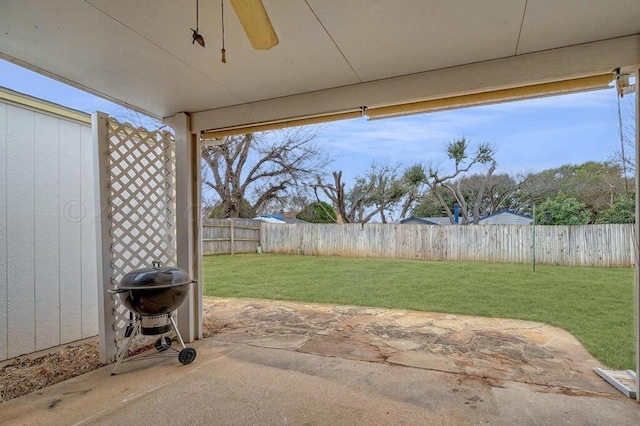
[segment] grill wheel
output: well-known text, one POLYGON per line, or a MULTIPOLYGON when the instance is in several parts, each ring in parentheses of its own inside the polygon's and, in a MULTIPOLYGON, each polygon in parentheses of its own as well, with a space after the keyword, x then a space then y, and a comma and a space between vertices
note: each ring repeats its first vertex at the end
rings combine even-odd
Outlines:
POLYGON ((196 352, 194 348, 186 347, 180 351, 179 356, 178 354, 178 359, 181 364, 186 365, 191 363, 195 360, 196 356, 196 352))

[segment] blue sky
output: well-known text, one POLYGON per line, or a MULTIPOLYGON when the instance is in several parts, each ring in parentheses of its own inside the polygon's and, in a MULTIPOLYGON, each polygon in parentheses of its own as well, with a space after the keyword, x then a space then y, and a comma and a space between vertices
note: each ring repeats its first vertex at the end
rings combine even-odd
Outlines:
MULTIPOLYGON (((444 153, 444 146, 448 142, 463 135, 473 143, 488 142, 497 148, 498 173, 504 172, 514 174, 541 170, 569 163, 576 164, 591 160, 604 161, 611 158, 619 145, 616 92, 612 89, 584 93, 463 109, 373 121, 359 119, 330 123, 321 126, 318 142, 327 147, 334 161, 328 171, 342 170, 346 181, 368 168, 373 162, 394 165, 408 165, 416 162, 440 164, 443 170, 448 170, 449 165, 444 153)), ((5 87, 82 111, 91 112, 98 110, 120 117, 126 114, 126 110, 120 106, 4 61, 0 60, 0 85, 5 87)), ((634 95, 626 95, 621 102, 624 116, 631 117, 634 100, 634 95)))
MULTIPOLYGON (((377 121, 353 120, 326 125, 321 138, 333 149, 341 153, 344 159, 333 164, 334 168, 363 169, 373 161, 394 164, 410 164, 417 162, 440 164, 443 170, 448 170, 450 165, 444 153, 445 143, 463 136, 475 144, 487 141, 497 148, 498 173, 503 172, 515 174, 531 171, 539 171, 569 163, 578 164, 589 160, 602 161, 609 160, 620 145, 616 93, 614 89, 598 91, 433 113, 377 121)), ((634 99, 630 94, 622 99, 622 109, 627 117, 631 117, 634 99)))

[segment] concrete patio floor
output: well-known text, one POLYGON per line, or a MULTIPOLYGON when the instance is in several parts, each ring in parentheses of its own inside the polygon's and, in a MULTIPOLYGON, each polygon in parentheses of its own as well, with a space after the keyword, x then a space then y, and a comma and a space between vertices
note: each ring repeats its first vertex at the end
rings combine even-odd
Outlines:
POLYGON ((191 345, 199 352, 194 363, 184 367, 174 358, 125 363, 117 376, 110 377, 111 365, 0 405, 0 424, 177 424, 181 425, 318 424, 640 424, 640 405, 619 393, 590 370, 600 365, 566 331, 537 323, 414 312, 281 302, 206 298, 207 322, 221 329, 216 335, 191 345))

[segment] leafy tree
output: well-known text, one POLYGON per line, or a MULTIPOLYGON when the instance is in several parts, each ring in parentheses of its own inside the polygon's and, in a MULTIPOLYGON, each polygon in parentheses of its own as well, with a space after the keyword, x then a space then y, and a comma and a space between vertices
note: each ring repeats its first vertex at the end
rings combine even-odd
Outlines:
POLYGON ((440 191, 439 199, 434 196, 432 191, 425 193, 420 199, 411 212, 411 216, 422 217, 438 217, 445 216, 446 212, 439 200, 443 200, 450 210, 454 209, 455 199, 450 192, 439 189, 437 190, 440 191))
POLYGON ((486 176, 479 174, 475 174, 463 177, 455 185, 460 187, 461 192, 468 203, 479 207, 478 212, 478 217, 489 215, 504 209, 515 210, 515 196, 519 188, 518 182, 507 174, 502 174, 486 176), (478 198, 481 193, 483 198, 478 198))
POLYGON ((422 164, 417 163, 405 169, 401 179, 402 183, 405 187, 406 193, 402 205, 400 213, 400 217, 406 217, 409 212, 418 204, 425 195, 424 187, 427 180, 425 168, 422 164))
MULTIPOLYGON (((459 189, 467 203, 471 205, 479 205, 479 217, 491 214, 503 209, 516 210, 516 195, 520 184, 513 178, 507 174, 503 174, 487 176, 480 174, 474 174, 469 176, 465 176, 452 182, 452 186, 459 189), (483 198, 477 199, 483 187, 485 188, 483 198)), ((446 215, 446 211, 431 191, 421 195, 411 212, 413 216, 423 217, 440 216, 446 215)), ((440 188, 439 195, 449 209, 453 210, 456 199, 450 191, 440 188)))
POLYGON ((584 204, 591 217, 592 223, 599 211, 609 208, 613 205, 614 200, 625 193, 625 180, 622 173, 622 168, 616 164, 605 162, 595 162, 592 161, 577 165, 568 164, 552 169, 548 169, 538 173, 530 173, 523 178, 515 198, 516 210, 530 214, 533 203, 538 204, 559 194, 574 198, 584 204))
POLYGON ((256 211, 257 215, 279 213, 282 214, 286 212, 300 212, 305 209, 306 206, 312 202, 312 199, 307 187, 296 187, 289 190, 286 197, 281 197, 275 198, 265 203, 256 211))
POLYGON ((546 171, 536 173, 530 172, 516 177, 516 181, 519 182, 518 186, 518 190, 514 196, 514 210, 526 214, 531 214, 533 209, 533 204, 538 205, 548 199, 557 195, 559 191, 553 178, 553 174, 546 171))
POLYGON ((621 196, 614 202, 612 206, 599 212, 596 222, 601 224, 628 223, 635 223, 635 196, 631 195, 632 196, 621 196))
POLYGON ((581 225, 589 223, 590 213, 585 209, 585 205, 574 198, 561 194, 542 202, 537 210, 536 219, 536 224, 547 225, 581 225))
POLYGON ((204 146, 201 153, 206 165, 203 169, 203 184, 215 192, 224 211, 223 217, 239 217, 241 213, 241 200, 249 202, 251 207, 248 216, 253 217, 266 205, 272 205, 275 201, 288 199, 326 167, 328 162, 322 150, 313 143, 317 133, 315 129, 306 127, 299 127, 290 129, 254 134, 250 133, 241 135, 225 137, 221 146, 204 146))
MULTIPOLYGON (((255 215, 251 204, 246 199, 242 199, 239 204, 238 209, 238 218, 251 218, 255 217, 255 215)), ((228 218, 225 207, 222 203, 218 202, 210 208, 209 218, 218 219, 223 219, 228 218)))
POLYGON ((397 175, 398 167, 382 166, 374 164, 362 175, 356 177, 356 183, 347 196, 355 201, 363 197, 365 202, 360 204, 360 208, 357 211, 357 223, 366 223, 379 213, 382 224, 387 222, 386 213, 392 213, 393 209, 398 205, 405 196, 407 192, 407 188, 404 182, 397 175))
POLYGON ((322 201, 316 201, 306 206, 295 218, 312 223, 336 223, 337 219, 335 211, 331 205, 322 201))
POLYGON ((453 213, 442 196, 440 189, 447 191, 454 197, 460 208, 462 224, 468 224, 472 219, 477 225, 480 215, 480 207, 486 191, 489 178, 491 177, 497 166, 495 159, 495 149, 488 143, 479 144, 474 153, 469 153, 469 143, 464 137, 447 144, 446 151, 448 158, 454 161, 454 170, 447 174, 441 174, 437 167, 431 166, 428 172, 427 183, 433 195, 444 209, 451 222, 454 223, 454 217, 453 213), (476 165, 488 165, 483 181, 476 194, 475 199, 471 205, 462 190, 459 179, 456 184, 456 178, 461 177, 476 165))
POLYGON ((342 171, 333 172, 333 183, 325 183, 320 175, 316 176, 316 183, 312 185, 316 197, 319 201, 320 193, 324 194, 335 207, 343 223, 367 223, 378 214, 384 224, 387 220, 384 212, 391 212, 406 195, 406 187, 397 175, 397 168, 373 164, 368 171, 356 177, 354 185, 348 189, 342 179, 342 171))

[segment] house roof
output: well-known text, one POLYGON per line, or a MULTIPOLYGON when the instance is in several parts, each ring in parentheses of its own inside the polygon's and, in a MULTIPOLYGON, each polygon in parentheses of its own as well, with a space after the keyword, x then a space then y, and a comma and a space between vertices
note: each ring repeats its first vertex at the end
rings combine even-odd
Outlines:
MULTIPOLYGON (((401 220, 400 223, 404 223, 412 221, 418 222, 431 225, 451 225, 451 220, 447 217, 420 217, 413 216, 401 220)), ((512 215, 526 219, 533 220, 531 216, 508 210, 504 209, 494 213, 490 215, 484 216, 479 219, 479 222, 491 218, 498 216, 505 215, 512 215)))
POLYGON ((425 218, 421 217, 411 216, 411 217, 403 219, 399 222, 402 224, 408 222, 413 221, 429 225, 450 225, 451 223, 449 217, 429 217, 425 218))
POLYGON ((190 28, 195 27, 195 0, 56 0, 24 0, 3 3, 0 18, 0 57, 22 65, 156 117, 168 117, 180 112, 190 113, 194 132, 306 117, 320 117, 321 121, 338 112, 357 117, 364 106, 369 110, 411 102, 447 99, 427 108, 446 108, 527 96, 583 89, 572 84, 541 88, 535 85, 609 73, 619 66, 626 72, 640 63, 640 3, 636 0, 617 0, 614 5, 605 0, 559 1, 533 0, 434 1, 306 0, 262 0, 281 43, 266 52, 252 49, 232 8, 226 8, 224 17, 227 64, 220 63, 221 27, 220 1, 200 0, 199 30, 206 40, 206 48, 192 43, 190 28), (532 89, 513 96, 499 91, 524 86, 532 89), (493 92, 497 97, 478 96, 462 100, 458 97, 493 92))
POLYGON ((501 215, 512 215, 520 217, 531 220, 533 220, 533 217, 528 215, 504 209, 496 212, 490 215, 484 216, 479 219, 479 221, 481 221, 494 217, 501 215))
POLYGON ((24 107, 76 121, 86 124, 91 124, 91 116, 84 112, 70 108, 51 102, 6 88, 0 86, 0 101, 4 101, 24 107))
POLYGON ((299 224, 305 224, 310 223, 293 217, 287 217, 280 214, 276 214, 270 215, 266 214, 255 218, 256 220, 260 220, 271 223, 276 223, 299 224))

